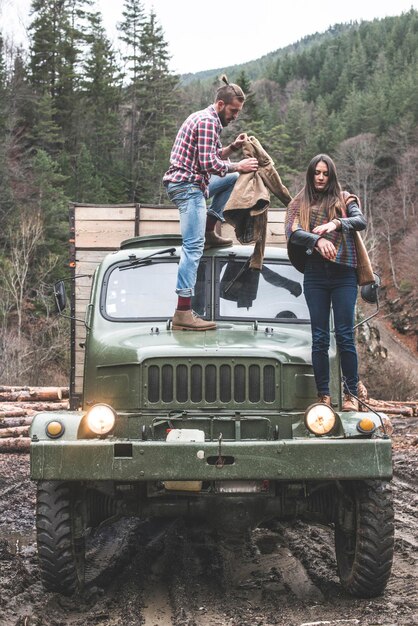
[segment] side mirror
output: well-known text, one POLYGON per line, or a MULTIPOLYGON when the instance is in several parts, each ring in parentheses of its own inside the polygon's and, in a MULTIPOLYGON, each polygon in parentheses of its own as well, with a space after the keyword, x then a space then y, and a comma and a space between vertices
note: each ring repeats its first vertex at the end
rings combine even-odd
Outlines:
POLYGON ((66 308, 66 292, 64 283, 63 279, 55 283, 54 288, 54 296, 56 307, 57 312, 60 313, 66 308))
POLYGON ((374 304, 378 303, 379 290, 381 283, 380 277, 374 272, 375 282, 361 287, 360 292, 361 297, 366 303, 374 304))
POLYGON ((372 304, 376 304, 376 308, 375 312, 370 315, 366 318, 354 325, 354 329, 360 326, 368 321, 377 315, 379 311, 379 301, 378 297, 379 293, 379 289, 381 282, 380 277, 374 273, 375 280, 374 283, 362 286, 360 290, 360 294, 362 299, 366 302, 372 304))

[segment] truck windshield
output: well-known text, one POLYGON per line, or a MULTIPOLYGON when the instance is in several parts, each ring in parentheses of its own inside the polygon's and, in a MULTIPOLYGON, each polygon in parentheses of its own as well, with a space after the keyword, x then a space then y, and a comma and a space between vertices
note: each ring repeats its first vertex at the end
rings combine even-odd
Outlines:
MULTIPOLYGON (((126 271, 126 265, 115 265, 108 270, 103 283, 102 300, 102 310, 105 318, 130 321, 141 319, 167 319, 172 317, 177 301, 177 296, 175 292, 178 266, 178 258, 175 259, 151 259, 144 265, 137 265, 134 271, 126 271)), ((210 309, 210 304, 208 286, 210 282, 206 277, 209 267, 208 263, 203 258, 199 267, 194 297, 192 301, 193 308, 201 317, 206 317, 210 309)))
POLYGON ((301 275, 290 264, 277 262, 265 261, 261 271, 250 269, 248 261, 236 259, 231 260, 219 259, 216 263, 217 284, 219 288, 217 292, 217 319, 245 318, 283 322, 304 321, 309 320, 309 314, 300 279, 301 275))
MULTIPOLYGON (((214 260, 214 281, 211 275, 212 259, 203 257, 198 268, 197 279, 192 305, 194 311, 203 318, 209 318, 212 304, 211 298, 213 282, 215 286, 215 319, 254 319, 275 322, 293 322, 308 321, 309 315, 300 280, 301 275, 288 263, 265 260, 262 271, 250 270, 248 261, 244 259, 232 259, 218 258, 214 260)), ((135 265, 135 271, 126 271, 126 264, 116 264, 108 269, 104 278, 101 299, 101 309, 105 318, 120 321, 155 320, 171 318, 176 307, 177 297, 175 292, 178 266, 178 258, 162 259, 153 258, 142 264, 135 265)))

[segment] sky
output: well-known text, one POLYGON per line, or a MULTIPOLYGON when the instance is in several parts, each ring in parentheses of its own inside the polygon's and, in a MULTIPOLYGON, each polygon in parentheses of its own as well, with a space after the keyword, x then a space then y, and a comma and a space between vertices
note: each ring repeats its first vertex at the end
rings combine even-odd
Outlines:
MULTIPOLYGON (((333 24, 364 21, 405 13, 412 7, 418 10, 418 0, 286 0, 240 0, 210 3, 202 0, 141 0, 147 15, 152 7, 163 30, 171 57, 170 68, 176 74, 192 73, 212 69, 220 69, 254 60, 266 54, 296 42, 308 35, 324 32, 333 24)), ((11 37, 16 44, 27 46, 26 29, 29 23, 30 0, 0 0, 0 21, 2 34, 11 37)), ((116 25, 120 21, 124 0, 96 0, 97 9, 102 13, 104 25, 110 38, 118 48, 116 25)))

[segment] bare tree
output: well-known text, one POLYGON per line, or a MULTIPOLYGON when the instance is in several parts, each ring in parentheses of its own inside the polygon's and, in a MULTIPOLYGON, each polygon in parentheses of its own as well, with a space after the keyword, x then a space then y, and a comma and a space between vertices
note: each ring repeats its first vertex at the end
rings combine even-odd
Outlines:
POLYGON ((379 150, 377 139, 373 133, 366 133, 346 140, 341 143, 336 155, 336 161, 339 172, 339 177, 343 184, 359 197, 362 205, 362 209, 367 219, 368 226, 366 233, 366 239, 369 251, 373 257, 373 250, 376 238, 373 209, 374 190, 376 185, 376 179, 378 175, 378 171, 375 165, 379 150))
POLYGON ((0 275, 0 291, 2 328, 0 335, 1 369, 2 380, 15 377, 18 381, 30 370, 39 366, 33 359, 38 341, 24 336, 23 329, 27 317, 26 310, 30 303, 29 292, 38 290, 38 286, 54 267, 58 259, 53 254, 42 259, 42 263, 36 263, 36 254, 43 239, 43 227, 42 220, 39 214, 22 212, 19 218, 7 227, 4 239, 5 243, 2 258, 2 271, 0 275))
POLYGON ((413 146, 400 156, 397 162, 397 173, 395 183, 402 209, 404 225, 406 225, 409 218, 415 216, 415 201, 416 175, 418 163, 418 148, 413 146))
POLYGON ((35 255, 36 250, 43 236, 43 231, 42 222, 40 216, 35 214, 22 215, 16 226, 9 226, 7 234, 8 249, 3 269, 3 289, 9 294, 10 298, 13 303, 17 318, 17 338, 20 340, 22 328, 23 310, 23 306, 27 288, 27 282, 29 271, 35 255))

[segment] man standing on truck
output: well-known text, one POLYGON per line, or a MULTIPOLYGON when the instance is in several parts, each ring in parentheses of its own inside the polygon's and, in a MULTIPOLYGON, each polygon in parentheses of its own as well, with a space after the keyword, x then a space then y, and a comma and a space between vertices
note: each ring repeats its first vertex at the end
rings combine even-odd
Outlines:
POLYGON ((194 293, 198 267, 204 248, 227 246, 232 245, 232 240, 223 238, 216 233, 215 226, 218 220, 223 222, 223 210, 239 174, 258 170, 257 158, 246 158, 233 163, 228 159, 234 152, 238 151, 248 136, 243 132, 230 145, 223 147, 220 140, 221 129, 236 119, 245 101, 245 94, 239 86, 228 82, 225 76, 221 78, 225 84, 218 89, 214 103, 203 110, 191 114, 180 127, 171 152, 170 166, 163 179, 169 198, 179 208, 182 246, 178 271, 176 291, 179 300, 172 321, 172 330, 189 330, 202 331, 216 329, 216 323, 199 318, 191 309, 191 300, 194 293), (208 211, 206 201, 209 197, 213 199, 208 211))

